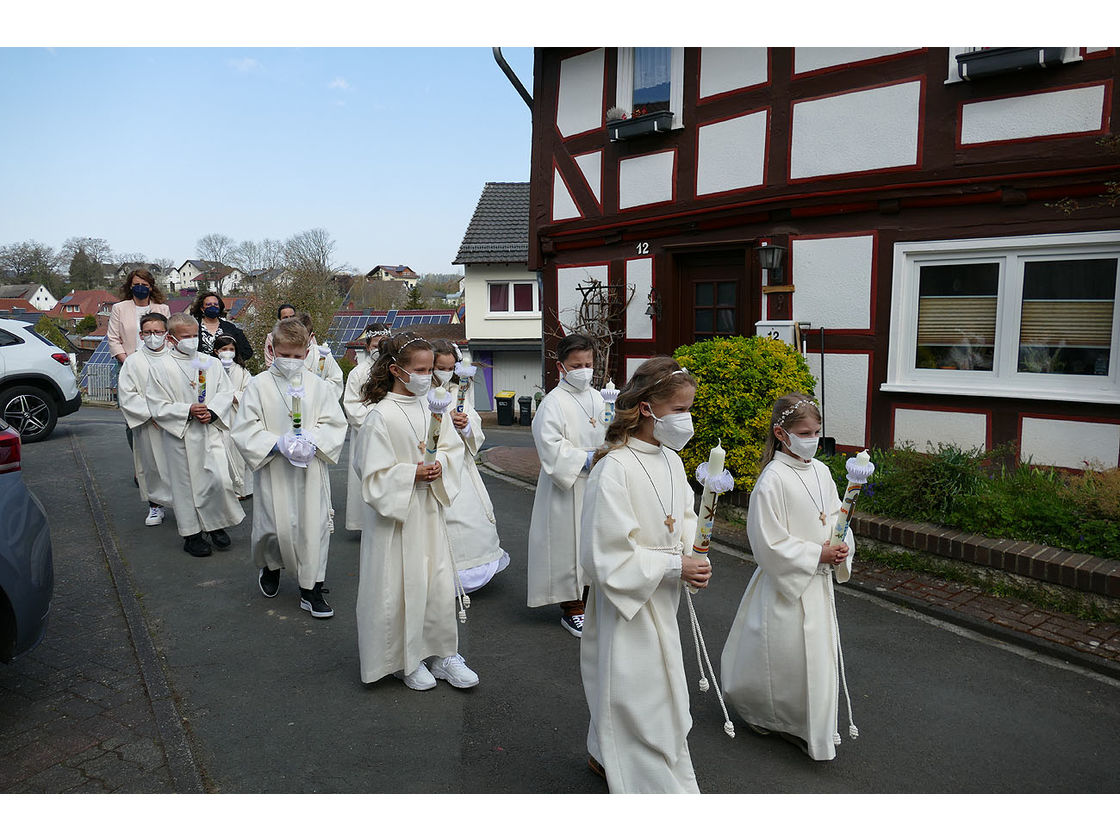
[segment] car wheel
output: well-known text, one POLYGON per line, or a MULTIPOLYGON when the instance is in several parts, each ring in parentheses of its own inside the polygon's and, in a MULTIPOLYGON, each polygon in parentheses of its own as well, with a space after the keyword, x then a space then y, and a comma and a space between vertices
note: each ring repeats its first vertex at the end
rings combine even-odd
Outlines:
POLYGON ((44 391, 33 386, 19 385, 0 392, 0 417, 19 432, 22 442, 27 443, 39 441, 49 436, 56 426, 58 415, 58 408, 54 400, 44 391))

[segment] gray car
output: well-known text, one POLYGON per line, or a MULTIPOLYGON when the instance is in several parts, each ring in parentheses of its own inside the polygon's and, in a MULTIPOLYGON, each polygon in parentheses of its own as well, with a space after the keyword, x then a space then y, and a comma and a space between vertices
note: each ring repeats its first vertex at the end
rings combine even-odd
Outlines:
POLYGON ((42 506, 23 481, 21 469, 22 444, 17 432, 0 417, 0 662, 8 662, 34 648, 43 639, 52 600, 54 579, 51 539, 46 515, 42 506))

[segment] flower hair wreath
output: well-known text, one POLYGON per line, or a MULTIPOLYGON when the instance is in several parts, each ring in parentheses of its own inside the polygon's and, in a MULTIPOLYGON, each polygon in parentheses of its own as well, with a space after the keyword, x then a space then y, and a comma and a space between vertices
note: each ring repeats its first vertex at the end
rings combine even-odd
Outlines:
POLYGON ((782 426, 787 416, 797 411, 798 408, 804 405, 810 405, 817 409, 817 403, 812 400, 802 399, 797 401, 794 405, 784 411, 779 417, 776 424, 777 425, 782 426))

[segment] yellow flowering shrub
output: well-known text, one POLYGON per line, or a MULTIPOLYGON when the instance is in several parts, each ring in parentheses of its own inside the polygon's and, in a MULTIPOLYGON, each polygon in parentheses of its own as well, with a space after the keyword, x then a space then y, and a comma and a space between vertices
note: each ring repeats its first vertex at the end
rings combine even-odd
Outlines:
POLYGON ((782 395, 794 390, 813 395, 816 382, 800 352, 782 341, 757 336, 737 337, 711 339, 680 347, 674 353, 674 358, 696 378, 698 387, 692 411, 695 433, 688 446, 680 452, 690 478, 694 477, 696 467, 707 459, 719 439, 726 452, 726 467, 735 479, 735 490, 751 491, 759 471, 758 462, 766 440, 773 403, 782 395))

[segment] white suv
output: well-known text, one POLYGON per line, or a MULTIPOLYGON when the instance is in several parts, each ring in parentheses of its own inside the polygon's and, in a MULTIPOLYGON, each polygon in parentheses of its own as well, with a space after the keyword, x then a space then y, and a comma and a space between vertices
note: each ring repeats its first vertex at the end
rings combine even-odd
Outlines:
POLYGON ((34 325, 20 320, 0 318, 0 417, 18 431, 24 443, 34 442, 48 437, 55 427, 58 418, 77 411, 81 404, 81 396, 69 355, 35 331, 34 325))

